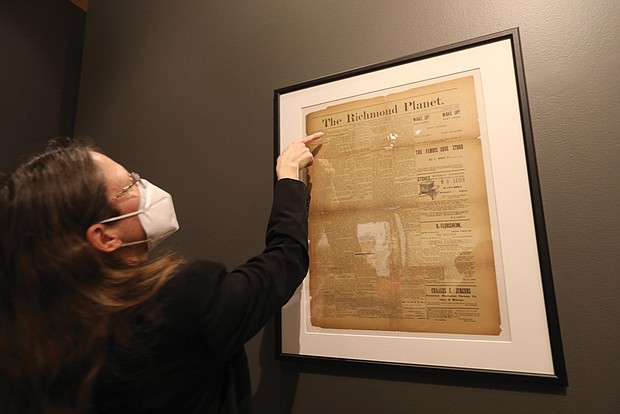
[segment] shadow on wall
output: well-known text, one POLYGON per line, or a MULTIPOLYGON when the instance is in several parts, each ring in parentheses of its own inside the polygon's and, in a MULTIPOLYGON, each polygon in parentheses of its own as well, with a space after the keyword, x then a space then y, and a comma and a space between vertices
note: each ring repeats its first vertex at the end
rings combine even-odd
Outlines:
POLYGON ((253 407, 255 413, 287 414, 292 412, 294 402, 296 393, 299 374, 300 370, 299 365, 286 360, 276 358, 276 323, 272 321, 264 329, 260 348, 259 363, 261 371, 260 376, 260 384, 253 398, 253 407), (272 391, 278 390, 277 394, 272 391))

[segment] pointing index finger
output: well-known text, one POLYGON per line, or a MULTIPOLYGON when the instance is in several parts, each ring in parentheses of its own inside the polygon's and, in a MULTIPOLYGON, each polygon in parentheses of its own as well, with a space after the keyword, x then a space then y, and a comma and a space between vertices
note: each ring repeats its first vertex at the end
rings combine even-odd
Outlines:
POLYGON ((302 141, 305 145, 309 145, 310 144, 314 141, 318 139, 324 135, 324 132, 318 132, 304 138, 302 141))

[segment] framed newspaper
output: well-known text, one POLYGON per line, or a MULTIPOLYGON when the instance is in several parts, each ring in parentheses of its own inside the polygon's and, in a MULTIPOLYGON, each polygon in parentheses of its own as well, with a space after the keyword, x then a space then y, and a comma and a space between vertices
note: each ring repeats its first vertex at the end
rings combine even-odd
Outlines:
POLYGON ((309 212, 309 274, 293 298, 281 311, 278 337, 280 356, 406 366, 411 368, 453 370, 562 384, 567 384, 527 99, 518 28, 275 90, 275 156, 293 140, 321 130, 326 134, 311 146, 316 158, 304 177, 312 191, 309 212))

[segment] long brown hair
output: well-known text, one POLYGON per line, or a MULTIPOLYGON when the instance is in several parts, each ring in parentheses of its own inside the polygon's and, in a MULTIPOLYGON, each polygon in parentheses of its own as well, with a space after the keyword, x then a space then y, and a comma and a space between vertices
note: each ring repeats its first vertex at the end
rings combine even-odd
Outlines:
POLYGON ((50 148, 21 165, 14 172, 0 176, 0 407, 7 413, 41 413, 88 412, 93 385, 114 343, 131 344, 132 330, 125 315, 143 306, 168 280, 182 261, 169 255, 148 262, 129 265, 92 247, 84 237, 90 225, 119 214, 107 201, 105 183, 90 154, 94 148, 87 141, 66 139, 62 145, 56 139, 50 148))

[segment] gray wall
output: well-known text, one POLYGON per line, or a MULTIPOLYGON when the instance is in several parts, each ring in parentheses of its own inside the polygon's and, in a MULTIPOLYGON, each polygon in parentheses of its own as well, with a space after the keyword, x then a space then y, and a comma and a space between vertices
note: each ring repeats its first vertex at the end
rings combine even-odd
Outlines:
POLYGON ((403 372, 355 366, 314 365, 276 360, 273 322, 248 344, 257 413, 454 413, 609 413, 620 412, 619 317, 620 264, 618 250, 619 161, 620 35, 620 1, 610 0, 483 1, 342 0, 186 1, 90 0, 76 132, 91 135, 110 155, 174 193, 182 228, 168 243, 192 258, 204 256, 234 266, 261 249, 272 184, 273 148, 273 89, 515 27, 520 27, 533 127, 557 299, 570 386, 563 388, 498 381, 470 380, 452 376, 403 372))
POLYGON ((72 136, 76 109, 86 14, 67 0, 48 0, 44 2, 33 0, 16 1, 0 1, 0 172, 15 167, 22 156, 39 149, 50 139, 58 135, 72 136))

